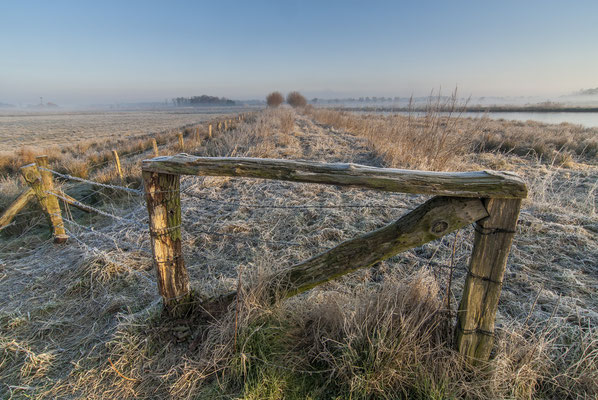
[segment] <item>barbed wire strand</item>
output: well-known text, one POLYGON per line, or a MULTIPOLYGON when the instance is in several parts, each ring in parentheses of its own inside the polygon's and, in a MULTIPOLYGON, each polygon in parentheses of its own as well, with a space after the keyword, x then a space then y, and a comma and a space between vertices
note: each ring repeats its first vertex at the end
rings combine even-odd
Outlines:
MULTIPOLYGON (((101 210, 95 207, 85 204, 79 202, 75 200, 74 203, 91 210, 98 214, 117 220, 122 221, 129 221, 135 224, 140 226, 145 227, 141 222, 136 220, 130 219, 112 214, 101 210)), ((49 192, 51 191, 46 191, 45 193, 56 197, 62 200, 67 203, 72 202, 72 200, 66 198, 57 193, 49 192)), ((57 216, 61 216, 58 214, 51 214, 57 216)), ((138 210, 133 211, 137 212, 138 210)), ((130 215, 131 213, 127 214, 130 215)))
POLYGON ((359 203, 335 205, 322 203, 320 204, 292 205, 263 204, 234 202, 218 200, 206 197, 193 193, 181 192, 182 194, 202 200, 219 204, 223 206, 231 206, 251 208, 287 209, 306 209, 311 208, 320 209, 320 208, 324 209, 331 208, 329 209, 354 208, 370 208, 393 209, 409 209, 409 206, 395 205, 383 205, 359 203))
POLYGON ((117 190, 121 190, 138 195, 143 195, 144 191, 142 190, 129 188, 127 187, 115 185, 105 184, 89 180, 67 174, 63 174, 53 170, 41 167, 38 169, 50 172, 56 175, 65 179, 73 180, 94 185, 101 187, 117 190))

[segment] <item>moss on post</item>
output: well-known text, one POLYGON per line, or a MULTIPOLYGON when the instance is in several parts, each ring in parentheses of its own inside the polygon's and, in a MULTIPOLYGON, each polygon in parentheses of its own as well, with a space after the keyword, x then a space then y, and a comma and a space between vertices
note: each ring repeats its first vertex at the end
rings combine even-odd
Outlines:
POLYGON ((48 171, 48 161, 47 156, 40 156, 36 158, 36 163, 27 165, 21 168, 21 173, 23 177, 33 190, 43 211, 46 213, 49 224, 50 224, 55 243, 63 243, 67 241, 68 237, 65 230, 58 199, 52 194, 54 189, 53 182, 52 173, 48 171), (42 168, 41 172, 39 168, 42 168))

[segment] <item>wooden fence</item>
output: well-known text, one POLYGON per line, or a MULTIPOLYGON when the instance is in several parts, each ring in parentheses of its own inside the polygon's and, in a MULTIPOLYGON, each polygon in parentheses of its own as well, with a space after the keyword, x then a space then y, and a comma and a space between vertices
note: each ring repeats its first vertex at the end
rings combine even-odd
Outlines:
MULTIPOLYGON (((152 145, 155 158, 142 161, 142 174, 148 211, 152 251, 157 273, 158 288, 167 310, 177 315, 188 304, 191 292, 181 246, 180 175, 225 176, 270 179, 357 187, 383 191, 431 195, 436 196, 385 227, 344 242, 329 250, 280 272, 270 280, 270 293, 290 297, 360 268, 368 267, 408 249, 419 246, 474 223, 476 228, 473 249, 456 321, 456 346, 469 361, 488 360, 493 343, 495 318, 507 260, 516 226, 522 199, 528 195, 526 185, 517 175, 506 172, 483 171, 475 172, 433 172, 380 168, 351 164, 332 164, 302 161, 244 158, 197 157, 184 154, 159 157, 155 140, 152 145)), ((34 164, 23 166, 20 171, 29 186, 0 217, 0 228, 7 226, 14 217, 31 199, 36 198, 47 216, 56 243, 67 241, 58 198, 86 211, 95 210, 60 192, 55 191, 46 156, 39 156, 34 164)), ((200 306, 212 316, 224 313, 237 296, 235 291, 204 301, 200 306)), ((230 129, 233 119, 214 124, 215 132, 230 129)), ((184 138, 178 135, 178 148, 185 149, 184 138)), ((120 161, 115 151, 115 168, 120 172, 120 161)), ((208 126, 208 138, 212 137, 212 125, 208 126)))
MULTIPOLYGON (((21 167, 21 174, 29 187, 22 192, 13 203, 8 206, 0 216, 0 231, 9 226, 16 216, 33 198, 37 198, 39 204, 49 220, 55 243, 64 243, 67 239, 62 222, 58 200, 60 199, 86 212, 90 212, 90 208, 63 192, 55 191, 47 155, 37 156, 35 162, 21 167)), ((242 122, 253 114, 243 113, 232 119, 208 122, 206 139, 212 139, 213 131, 222 133, 235 128, 234 121, 242 122), (213 130, 213 126, 218 127, 213 130)), ((121 183, 124 183, 124 176, 121 164, 121 157, 115 148, 112 153, 115 171, 119 178, 121 183)), ((185 149, 183 132, 178 132, 176 136, 179 151, 185 149)), ((156 139, 151 138, 151 148, 155 157, 159 157, 159 148, 156 139)), ((201 128, 197 126, 191 129, 197 144, 200 140, 199 132, 201 128)), ((126 154, 123 158, 127 156, 138 155, 151 149, 144 149, 140 152, 126 154)), ((92 184, 95 182, 81 179, 92 184)), ((188 131, 189 127, 184 128, 188 131)))
MULTIPOLYGON (((474 244, 463 293, 457 314, 456 343, 460 352, 471 361, 488 360, 493 342, 495 317, 507 260, 516 226, 522 199, 528 195, 526 185, 517 175, 506 172, 431 172, 378 168, 349 164, 331 164, 302 161, 244 158, 224 158, 202 157, 180 154, 175 156, 159 157, 143 161, 142 170, 148 211, 152 249, 157 272, 159 290, 166 307, 174 313, 188 302, 190 294, 189 282, 181 247, 180 175, 225 176, 270 179, 358 187, 385 191, 432 195, 436 196, 385 227, 344 242, 325 252, 283 271, 272 277, 269 290, 285 296, 292 296, 355 270, 373 265, 398 253, 436 239, 472 223, 476 224, 474 244)), ((232 292, 203 302, 201 306, 212 316, 225 312, 237 295, 232 292)))

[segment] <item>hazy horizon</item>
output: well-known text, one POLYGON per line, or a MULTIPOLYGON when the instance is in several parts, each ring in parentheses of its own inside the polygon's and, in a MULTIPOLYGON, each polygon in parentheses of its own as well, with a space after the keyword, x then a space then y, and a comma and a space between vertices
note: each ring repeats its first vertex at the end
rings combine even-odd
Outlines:
POLYGON ((179 1, 166 3, 149 1, 87 3, 60 1, 5 4, 0 19, 0 49, 4 57, 0 70, 0 102, 25 105, 39 103, 40 96, 59 105, 79 105, 137 102, 158 102, 175 97, 205 94, 242 100, 259 99, 272 90, 299 90, 309 97, 335 98, 370 96, 426 96, 433 90, 448 94, 457 86, 461 96, 520 96, 553 99, 598 85, 598 55, 593 50, 598 32, 594 17, 598 12, 598 3, 580 1, 572 4, 553 1, 478 3, 463 1, 417 3, 336 1, 281 4, 270 1, 208 4, 179 1))

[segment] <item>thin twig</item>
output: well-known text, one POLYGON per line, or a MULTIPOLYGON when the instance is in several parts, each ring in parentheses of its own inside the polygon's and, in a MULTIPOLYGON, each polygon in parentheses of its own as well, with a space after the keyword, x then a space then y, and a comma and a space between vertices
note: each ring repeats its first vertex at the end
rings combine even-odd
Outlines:
POLYGON ((127 377, 124 375, 115 367, 110 358, 108 358, 108 360, 111 366, 116 373, 121 377, 126 380, 131 381, 138 382, 139 380, 140 379, 131 378, 127 377))

